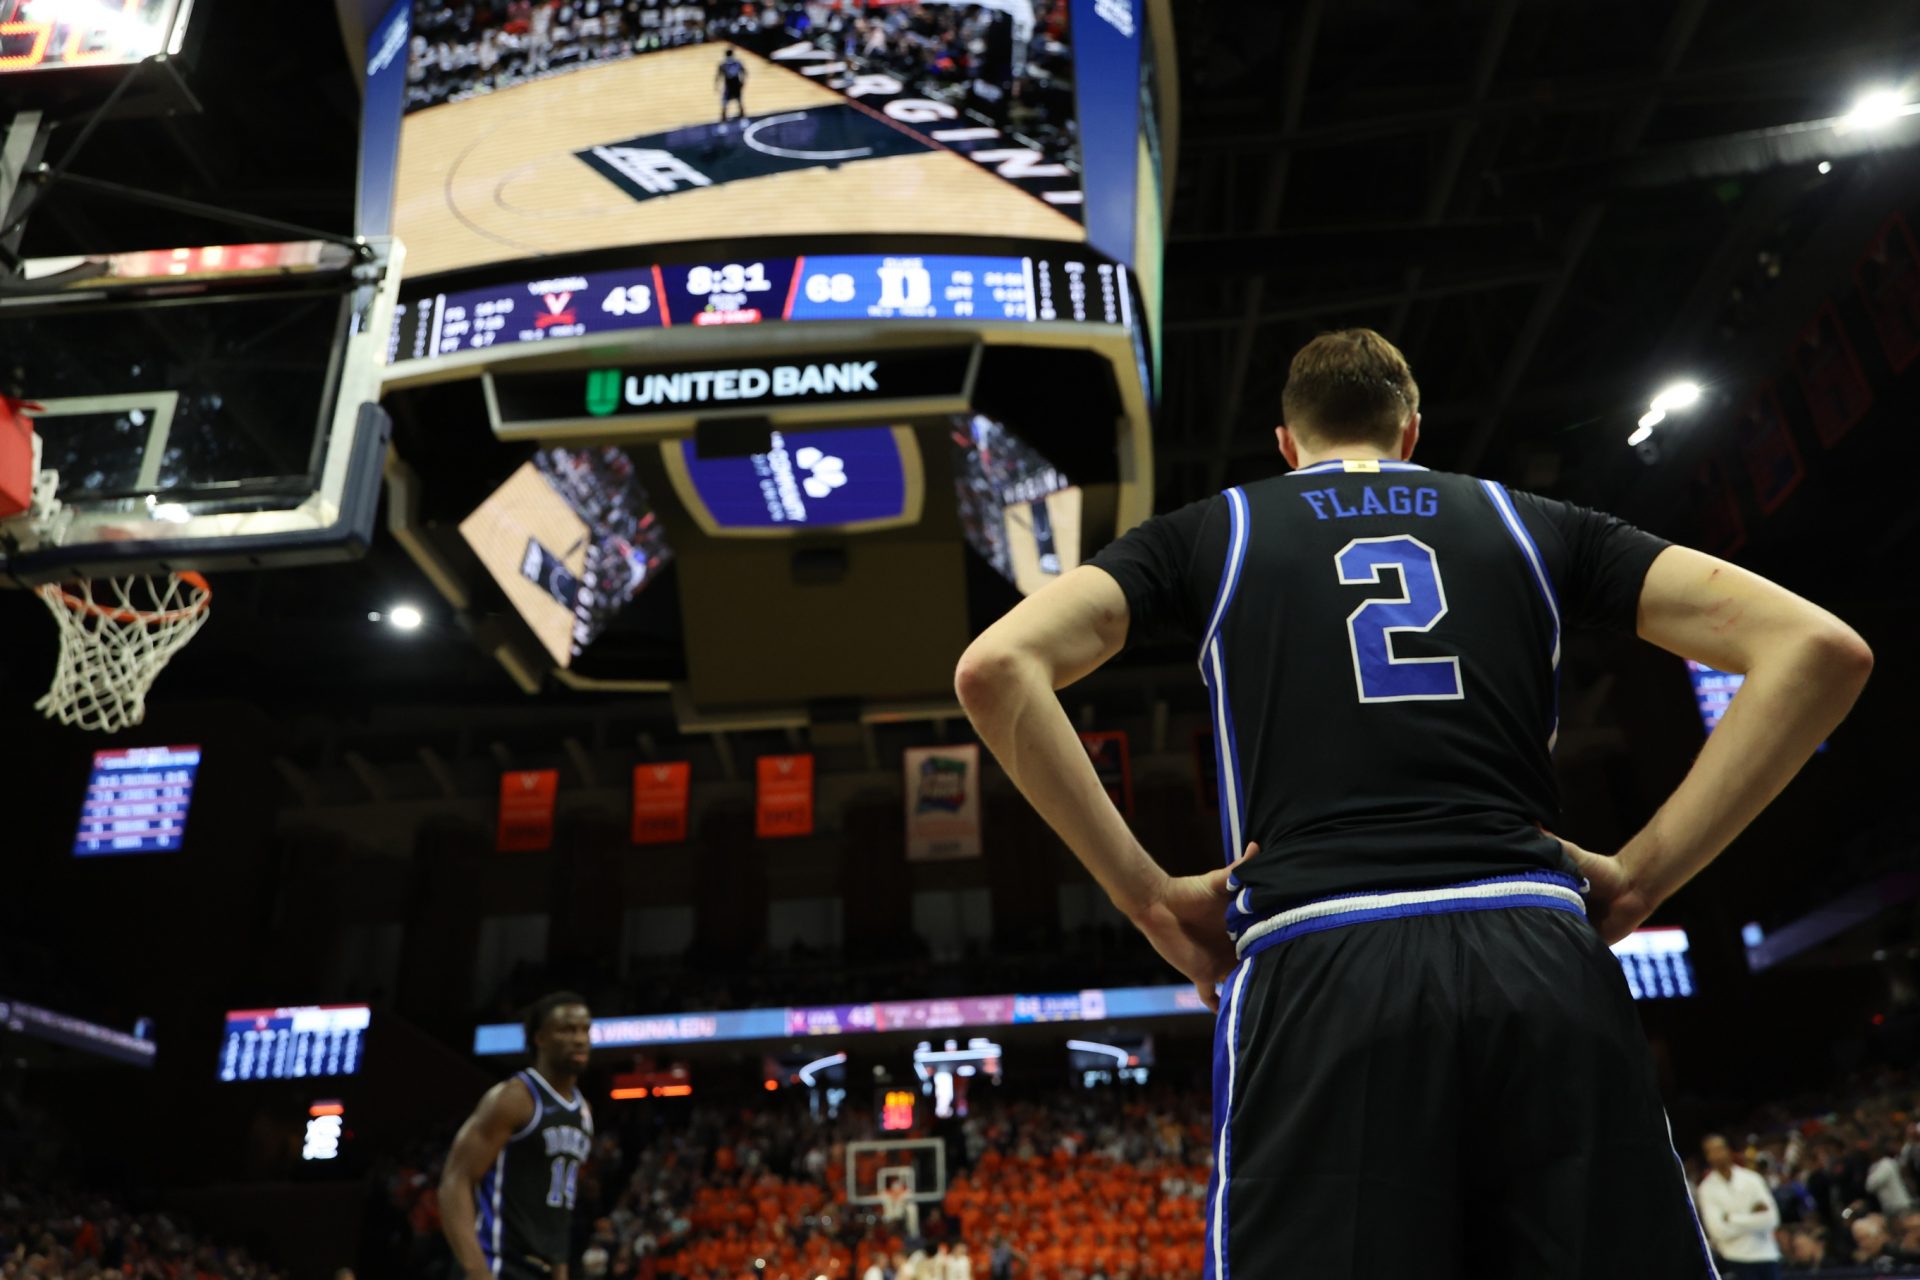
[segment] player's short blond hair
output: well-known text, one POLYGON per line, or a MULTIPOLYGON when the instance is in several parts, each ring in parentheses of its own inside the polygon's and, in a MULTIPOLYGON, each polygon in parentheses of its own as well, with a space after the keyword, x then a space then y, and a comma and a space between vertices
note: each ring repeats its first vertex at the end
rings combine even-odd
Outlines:
POLYGON ((1315 338, 1293 358, 1283 396, 1285 423, 1293 431, 1320 445, 1364 444, 1384 449, 1393 449, 1419 406, 1419 390, 1403 352, 1377 332, 1363 327, 1325 333, 1315 338))

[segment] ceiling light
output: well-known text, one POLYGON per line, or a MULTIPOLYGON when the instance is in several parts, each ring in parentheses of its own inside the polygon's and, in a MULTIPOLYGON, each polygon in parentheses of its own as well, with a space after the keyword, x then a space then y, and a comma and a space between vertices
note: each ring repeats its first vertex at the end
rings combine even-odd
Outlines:
POLYGON ((1629 446, 1636 447, 1644 443, 1652 437, 1652 425, 1643 419, 1641 425, 1628 438, 1627 442, 1629 446))
POLYGON ((1638 427, 1644 431, 1648 431, 1665 420, 1666 415, 1663 409, 1651 409, 1638 420, 1638 427))
POLYGON ((1841 128, 1846 130, 1878 128, 1887 125, 1905 113, 1905 103, 1899 89, 1878 89, 1863 94, 1839 123, 1841 128))
POLYGON ((1819 164, 1817 168, 1818 173, 1824 176, 1831 173, 1833 167, 1831 162, 1822 160, 1819 164))
POLYGON ((1691 408, 1701 398, 1702 390, 1698 384, 1691 381, 1679 381, 1664 387, 1653 399, 1650 409, 1664 416, 1668 410, 1691 408))
POLYGON ((408 604, 399 604, 389 610, 386 616, 388 623, 401 630, 413 630, 421 626, 424 620, 422 612, 415 606, 408 604))

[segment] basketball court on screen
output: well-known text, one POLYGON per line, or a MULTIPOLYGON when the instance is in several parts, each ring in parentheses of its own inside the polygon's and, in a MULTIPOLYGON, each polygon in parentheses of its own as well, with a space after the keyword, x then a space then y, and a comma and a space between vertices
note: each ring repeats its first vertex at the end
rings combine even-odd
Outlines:
POLYGON ((925 135, 798 73, 743 49, 735 52, 748 66, 747 117, 718 130, 719 93, 714 80, 723 47, 710 44, 644 54, 408 114, 402 131, 395 231, 409 247, 409 273, 416 276, 520 258, 597 247, 798 233, 881 234, 909 227, 931 234, 988 234, 1017 238, 1082 241, 1086 232, 1074 219, 925 135), (691 170, 710 184, 680 177, 666 193, 637 192, 582 155, 644 142, 648 154, 666 153, 664 174, 691 170))

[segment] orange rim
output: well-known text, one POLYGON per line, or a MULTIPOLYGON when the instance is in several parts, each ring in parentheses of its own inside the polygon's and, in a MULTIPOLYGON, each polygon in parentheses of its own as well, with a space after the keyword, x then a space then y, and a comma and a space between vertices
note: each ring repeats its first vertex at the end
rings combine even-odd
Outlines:
POLYGON ((205 578, 197 572, 187 571, 177 575, 180 581, 197 590, 198 596, 186 607, 164 611, 145 611, 108 607, 74 596, 63 585, 49 584, 68 608, 77 613, 89 613, 123 624, 163 625, 204 612, 210 604, 211 588, 205 578))

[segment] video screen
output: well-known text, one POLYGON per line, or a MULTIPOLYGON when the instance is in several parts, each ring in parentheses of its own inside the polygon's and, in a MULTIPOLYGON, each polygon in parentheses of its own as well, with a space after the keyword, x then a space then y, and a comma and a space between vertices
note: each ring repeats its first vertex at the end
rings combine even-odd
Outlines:
POLYGON ((220 1055, 219 1077, 223 1082, 356 1075, 361 1068, 366 1033, 370 1023, 370 1009, 364 1005, 312 1006, 230 1011, 226 1016, 226 1031, 220 1055))
POLYGON ((566 668, 671 560, 671 551, 630 457, 618 447, 577 450, 543 448, 460 524, 461 534, 559 667, 566 668))
POLYGON ((1689 953, 1690 947, 1687 933, 1682 928, 1649 928, 1636 931, 1611 948, 1621 964, 1631 995, 1636 1000, 1691 997, 1697 994, 1689 953))
POLYGON ((1150 1070, 1155 1062, 1152 1035, 1135 1035, 1099 1040, 1070 1039, 1066 1043, 1070 1070, 1087 1089, 1115 1083, 1146 1085, 1150 1070))
POLYGON ((914 1070, 922 1085, 922 1092, 932 1100, 935 1116, 941 1120, 968 1115, 968 1092, 975 1080, 984 1079, 996 1085, 1002 1081, 1002 1047, 985 1037, 973 1037, 963 1044, 950 1038, 938 1046, 928 1041, 919 1042, 913 1053, 914 1070))
POLYGON ((415 277, 513 259, 618 246, 784 234, 921 232, 1082 241, 1084 200, 1068 0, 994 0, 990 3, 717 4, 651 0, 511 0, 478 8, 415 0, 394 220, 415 277))
POLYGON ((769 451, 741 456, 703 457, 692 439, 662 445, 667 469, 683 503, 703 530, 715 536, 765 534, 797 529, 871 530, 907 523, 918 518, 924 481, 918 448, 909 428, 778 429, 772 432, 769 451))
POLYGON ((979 414, 956 418, 954 432, 956 488, 963 531, 969 544, 1026 596, 1079 565, 1082 492, 1035 450, 998 420, 979 414))
POLYGON ((201 750, 199 746, 168 746, 99 751, 95 754, 73 849, 76 857, 171 852, 182 847, 201 750))
POLYGON ((1744 681, 1744 676, 1721 672, 1689 659, 1687 663, 1690 678, 1705 730, 1709 735, 1716 728, 1744 681))
MULTIPOLYGON (((1686 663, 1705 731, 1709 735, 1717 728, 1727 709, 1743 684, 1745 677, 1739 674, 1725 673, 1688 659, 1686 663)), ((1816 747, 1816 753, 1825 753, 1829 744, 1824 741, 1816 747)))

